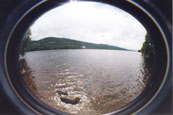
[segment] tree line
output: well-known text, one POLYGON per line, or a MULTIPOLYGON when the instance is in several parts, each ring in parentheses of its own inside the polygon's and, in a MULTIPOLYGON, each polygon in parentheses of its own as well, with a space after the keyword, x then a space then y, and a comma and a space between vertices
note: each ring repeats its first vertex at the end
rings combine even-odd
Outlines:
POLYGON ((30 51, 47 50, 64 49, 101 49, 118 50, 129 50, 124 48, 123 48, 115 46, 113 46, 105 44, 98 44, 90 43, 81 41, 73 40, 68 38, 64 38, 48 37, 35 41, 32 41, 31 38, 31 31, 29 30, 26 34, 23 41, 21 50, 21 54, 24 55, 26 51, 27 52, 30 51))
MULTIPOLYGON (((24 53, 29 51, 46 50, 63 49, 97 49, 102 49, 119 50, 129 50, 124 48, 123 48, 115 46, 108 45, 104 44, 97 44, 85 42, 75 40, 64 38, 49 37, 41 39, 37 41, 32 41, 31 38, 31 33, 32 35, 30 28, 26 33, 23 40, 21 48, 21 55, 22 55, 26 54, 24 53)), ((148 32, 145 37, 145 42, 143 44, 142 48, 139 50, 138 51, 142 53, 142 55, 144 58, 149 60, 150 59, 155 56, 154 44, 148 32)))

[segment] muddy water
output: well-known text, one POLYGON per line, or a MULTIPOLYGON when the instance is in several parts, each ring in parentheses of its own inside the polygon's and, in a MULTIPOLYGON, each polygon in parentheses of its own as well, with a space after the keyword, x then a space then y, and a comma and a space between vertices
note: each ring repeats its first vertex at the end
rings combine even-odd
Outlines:
POLYGON ((73 114, 81 114, 85 115, 92 114, 102 114, 111 112, 116 110, 124 106, 129 103, 134 99, 142 92, 145 87, 144 79, 144 75, 142 73, 143 69, 142 65, 143 63, 141 54, 139 52, 125 51, 113 50, 109 50, 80 49, 76 50, 60 50, 38 51, 30 52, 26 53, 25 58, 27 65, 31 68, 32 72, 32 79, 36 86, 37 92, 33 92, 41 101, 61 111, 73 114))

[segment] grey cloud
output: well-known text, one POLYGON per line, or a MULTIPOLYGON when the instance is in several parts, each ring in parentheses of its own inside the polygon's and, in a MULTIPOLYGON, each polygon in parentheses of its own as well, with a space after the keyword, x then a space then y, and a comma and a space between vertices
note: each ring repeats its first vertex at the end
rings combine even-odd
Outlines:
POLYGON ((133 17, 122 10, 109 5, 106 5, 101 3, 83 2, 79 2, 81 3, 71 4, 67 4, 54 9, 48 12, 41 17, 33 24, 31 28, 32 32, 32 38, 36 40, 46 37, 50 36, 59 37, 65 37, 83 41, 97 43, 101 43, 120 46, 121 47, 132 49, 139 49, 144 41, 144 37, 146 33, 146 31, 144 27, 134 18, 133 17))

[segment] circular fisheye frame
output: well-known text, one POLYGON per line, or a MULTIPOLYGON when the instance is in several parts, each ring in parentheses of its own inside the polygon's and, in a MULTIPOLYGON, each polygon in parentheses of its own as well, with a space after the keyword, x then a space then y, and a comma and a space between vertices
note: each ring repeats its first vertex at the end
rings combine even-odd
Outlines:
POLYGON ((0 37, 4 38, 1 43, 1 62, 0 73, 1 77, 0 81, 4 94, 17 111, 22 114, 150 114, 155 110, 157 111, 158 107, 167 96, 172 85, 171 70, 172 53, 171 44, 171 34, 169 21, 155 5, 152 1, 124 1, 120 0, 114 1, 105 0, 99 1, 95 0, 89 1, 85 0, 79 1, 75 0, 65 1, 58 1, 54 0, 50 1, 31 1, 27 0, 16 5, 13 12, 9 13, 8 23, 0 37))
POLYGON ((20 51, 19 58, 19 66, 21 73, 26 85, 35 96, 44 103, 58 110, 73 114, 103 114, 115 111, 127 105, 142 93, 149 83, 153 69, 155 52, 152 40, 149 34, 141 24, 137 20, 127 13, 115 7, 106 4, 94 2, 70 2, 60 6, 51 10, 43 15, 37 20, 32 25, 25 34, 20 51))

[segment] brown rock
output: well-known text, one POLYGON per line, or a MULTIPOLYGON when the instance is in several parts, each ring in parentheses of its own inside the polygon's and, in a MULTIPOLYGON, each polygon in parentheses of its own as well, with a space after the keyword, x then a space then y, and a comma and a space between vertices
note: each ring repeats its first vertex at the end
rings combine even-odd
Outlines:
POLYGON ((55 92, 58 93, 60 95, 68 95, 68 93, 66 91, 58 90, 55 92))
POLYGON ((79 103, 80 99, 79 97, 74 98, 74 99, 66 97, 60 97, 61 101, 65 103, 75 105, 79 103))

